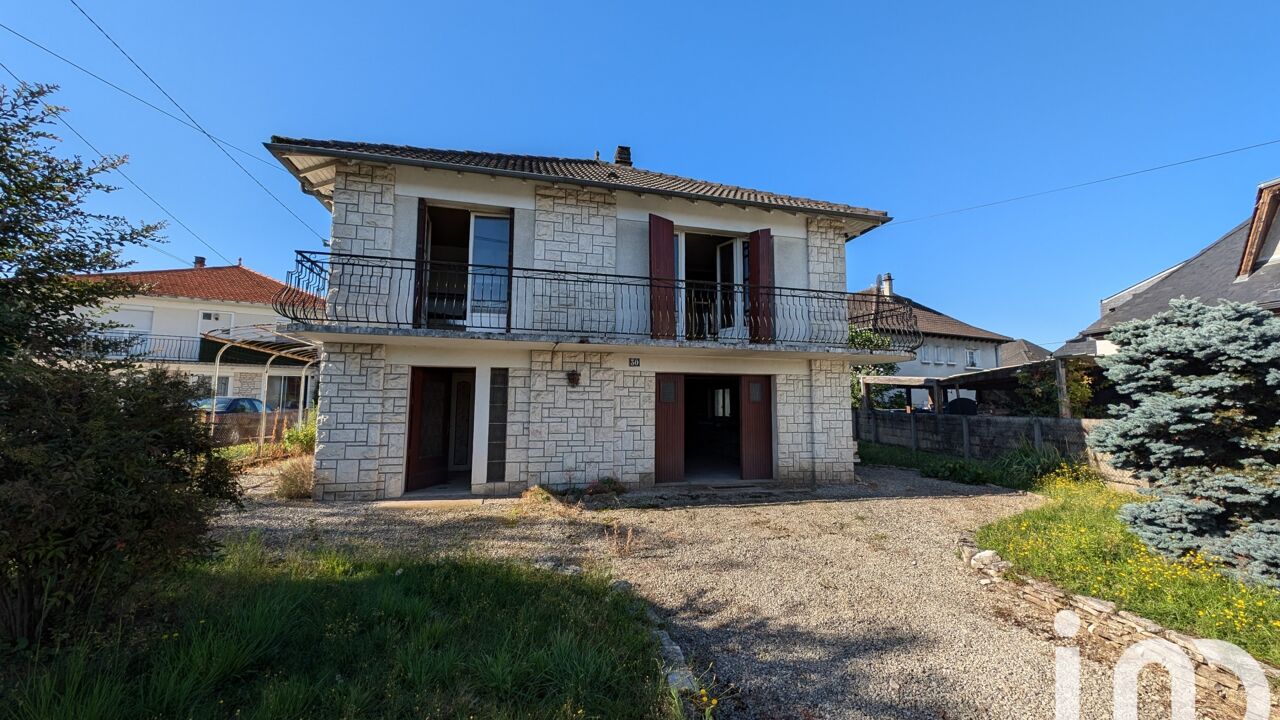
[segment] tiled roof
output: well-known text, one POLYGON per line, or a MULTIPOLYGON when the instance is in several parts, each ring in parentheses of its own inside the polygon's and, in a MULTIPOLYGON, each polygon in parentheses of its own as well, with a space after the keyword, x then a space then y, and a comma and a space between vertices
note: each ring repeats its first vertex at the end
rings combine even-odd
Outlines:
POLYGON ((999 360, 1002 367, 1021 365, 1028 363, 1046 360, 1053 356, 1051 352, 1044 348, 1024 339, 1020 339, 999 345, 999 360))
MULTIPOLYGON (((877 225, 890 220, 884 211, 757 190, 719 183, 682 177, 599 160, 436 149, 387 144, 293 138, 274 136, 266 147, 283 160, 283 155, 302 152, 316 155, 376 160, 552 181, 573 182, 608 188, 794 211, 805 211, 859 218, 877 225)), ((296 173, 300 167, 288 168, 296 173)))
POLYGON ((85 279, 118 278, 144 286, 143 295, 193 298, 209 300, 261 304, 270 304, 275 293, 286 286, 280 281, 242 266, 217 266, 149 271, 132 271, 80 276, 85 279))
MULTIPOLYGON (((970 325, 919 303, 905 296, 895 294, 894 296, 910 304, 919 330, 924 335, 943 336, 1000 342, 1007 342, 1013 340, 1013 338, 970 325)), ((860 292, 874 295, 878 288, 872 286, 860 292)))
POLYGON ((1207 304, 1215 304, 1220 301, 1253 302, 1265 308, 1280 311, 1280 264, 1263 265, 1244 279, 1238 279, 1237 275, 1250 229, 1250 221, 1245 221, 1166 275, 1119 304, 1109 307, 1106 313, 1082 332, 1084 336, 1103 337, 1117 324, 1134 319, 1144 319, 1168 309, 1170 300, 1178 297, 1199 298, 1207 304))

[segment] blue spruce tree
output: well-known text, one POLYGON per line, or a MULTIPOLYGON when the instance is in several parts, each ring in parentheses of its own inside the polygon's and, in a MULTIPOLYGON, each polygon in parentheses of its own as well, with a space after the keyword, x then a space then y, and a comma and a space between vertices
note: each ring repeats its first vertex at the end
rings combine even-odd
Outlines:
POLYGON ((1172 558, 1195 550, 1219 560, 1240 577, 1280 588, 1280 318, 1254 305, 1227 303, 1209 307, 1196 300, 1176 299, 1165 313, 1118 325, 1109 336, 1119 350, 1100 363, 1126 401, 1110 408, 1115 419, 1090 437, 1092 448, 1112 454, 1112 463, 1150 481, 1153 501, 1123 506, 1120 516, 1149 547, 1172 558))

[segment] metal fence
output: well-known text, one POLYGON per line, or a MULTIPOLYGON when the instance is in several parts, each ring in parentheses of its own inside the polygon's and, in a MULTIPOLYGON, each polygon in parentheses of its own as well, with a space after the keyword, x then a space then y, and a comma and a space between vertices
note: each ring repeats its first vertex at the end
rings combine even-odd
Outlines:
POLYGON ((805 344, 846 347, 855 338, 855 348, 912 352, 922 341, 909 303, 892 296, 584 272, 465 264, 299 251, 296 266, 287 276, 287 287, 275 296, 274 309, 295 322, 428 329, 476 333, 540 334, 600 338, 652 338, 670 340, 805 344))
POLYGON ((123 349, 112 354, 117 357, 127 357, 145 360, 166 361, 195 361, 200 358, 201 338, 189 336, 160 335, 143 332, 119 330, 103 332, 102 336, 113 341, 122 341, 123 349))

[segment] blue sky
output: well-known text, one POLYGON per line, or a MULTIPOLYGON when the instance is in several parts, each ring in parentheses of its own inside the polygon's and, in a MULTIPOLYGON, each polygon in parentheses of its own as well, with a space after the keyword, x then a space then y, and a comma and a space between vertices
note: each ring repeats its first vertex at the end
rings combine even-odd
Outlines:
MULTIPOLYGON (((261 2, 179 3, 81 1, 86 10, 212 133, 267 158, 259 143, 276 134, 584 157, 629 143, 639 167, 883 209, 902 220, 1280 138, 1280 93, 1276 92, 1274 50, 1280 2, 896 3, 536 3, 461 3, 309 2, 290 9, 261 2)), ((1096 318, 1097 300, 1185 258, 1249 216, 1257 184, 1280 175, 1280 144, 1070 192, 875 231, 849 244, 849 289, 867 287, 879 272, 892 271, 899 292, 974 324, 1053 347, 1096 318)), ((207 139, 0 31, 0 58, 23 79, 57 83, 72 124, 103 150, 128 154, 133 178, 226 256, 282 278, 296 249, 319 249, 320 241, 232 165, 207 139)), ((0 21, 161 106, 169 105, 66 0, 8 6, 0 21)), ((327 232, 327 213, 285 173, 247 159, 244 164, 314 230, 327 232)), ((128 187, 99 205, 136 219, 160 219, 160 210, 128 187)), ((213 254, 172 224, 167 249, 180 257, 213 254)), ((173 266, 174 260, 142 248, 130 254, 143 269, 173 266)), ((68 150, 90 153, 70 136, 68 150)))

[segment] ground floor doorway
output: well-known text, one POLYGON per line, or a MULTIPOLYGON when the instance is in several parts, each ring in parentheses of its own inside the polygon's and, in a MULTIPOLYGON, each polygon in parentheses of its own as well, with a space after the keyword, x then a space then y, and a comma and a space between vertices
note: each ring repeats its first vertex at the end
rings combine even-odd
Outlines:
POLYGON ((404 491, 408 492, 446 483, 469 484, 471 471, 475 375, 475 369, 414 367, 411 376, 408 436, 406 446, 407 458, 404 491))
POLYGON ((672 374, 659 373, 656 379, 656 447, 655 482, 756 480, 773 478, 773 385, 770 376, 745 375, 672 374))

